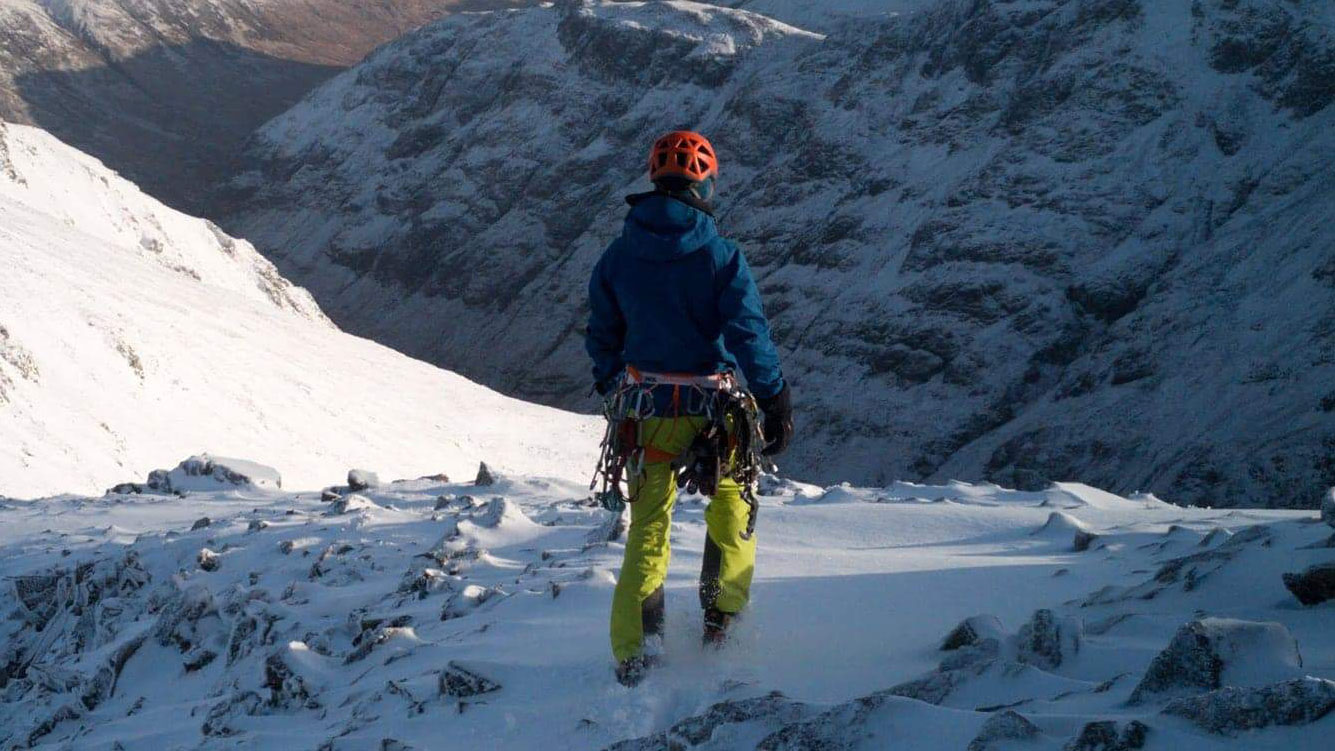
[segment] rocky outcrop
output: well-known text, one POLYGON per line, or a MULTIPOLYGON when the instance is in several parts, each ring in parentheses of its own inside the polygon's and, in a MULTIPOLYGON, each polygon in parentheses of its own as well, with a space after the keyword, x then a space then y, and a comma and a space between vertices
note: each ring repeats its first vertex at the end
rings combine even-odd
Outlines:
POLYGON ((1297 642, 1282 624, 1208 618, 1189 623, 1180 628, 1166 649, 1156 656, 1130 697, 1130 703, 1134 705, 1184 694, 1199 694, 1226 686, 1251 686, 1296 673, 1303 666, 1297 642))
POLYGON ((1000 748, 1007 741, 1026 741, 1037 737, 1042 733, 1037 726, 1022 715, 1012 710, 1005 710, 992 715, 983 725, 978 734, 969 744, 966 751, 989 751, 1000 748))
POLYGON ((1059 621, 1052 610, 1042 609, 1036 611, 1032 619, 1020 629, 1016 637, 1018 661, 1046 670, 1054 670, 1079 653, 1083 639, 1083 626, 1079 618, 1068 617, 1059 621))

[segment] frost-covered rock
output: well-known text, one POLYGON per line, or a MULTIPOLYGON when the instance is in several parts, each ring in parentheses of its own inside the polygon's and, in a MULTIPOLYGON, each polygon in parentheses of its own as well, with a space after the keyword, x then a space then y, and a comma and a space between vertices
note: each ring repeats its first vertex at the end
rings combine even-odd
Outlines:
POLYGON ((277 470, 251 461, 211 456, 206 453, 185 459, 173 470, 156 470, 150 473, 146 487, 154 492, 181 494, 192 492, 211 492, 231 488, 243 490, 281 489, 281 478, 277 470))
POLYGON ((350 469, 347 475, 347 485, 350 490, 356 492, 380 487, 380 481, 378 475, 374 472, 358 469, 350 469))
POLYGON ((967 751, 993 751, 1007 741, 1021 741, 1033 739, 1040 735, 1041 731, 1034 723, 1013 710, 1006 710, 991 715, 983 725, 978 734, 968 745, 967 751))
MULTIPOLYGON (((807 719, 812 713, 808 705, 789 699, 778 691, 759 697, 725 701, 714 704, 701 713, 679 720, 667 729, 645 737, 625 740, 607 747, 604 751, 661 751, 665 749, 686 749, 711 746, 710 741, 717 737, 728 739, 727 728, 742 724, 754 724, 773 730, 807 719)), ((766 740, 756 748, 777 750, 791 747, 766 740)))
POLYGON ((1016 637, 1017 660, 1047 670, 1052 670, 1060 666, 1080 651, 1083 640, 1083 626, 1080 618, 1068 617, 1059 621, 1051 610, 1041 609, 1035 612, 1031 620, 1021 628, 1016 637))
POLYGON ((1133 751, 1144 748, 1150 729, 1145 724, 1134 720, 1119 729, 1118 724, 1113 721, 1099 721, 1087 723, 1076 737, 1064 746, 1064 751, 1133 751))
POLYGON ((1293 726, 1306 725, 1321 719, 1335 710, 1335 682, 1315 677, 1304 677, 1260 687, 1241 687, 1231 686, 1197 696, 1175 699, 1162 710, 1166 714, 1183 717, 1209 732, 1226 735, 1278 725, 1293 726))
POLYGON ((977 646, 988 640, 995 640, 999 642, 1005 637, 1005 631, 1000 619, 993 615, 983 614, 970 617, 961 622, 944 637, 939 648, 943 651, 951 651, 966 647, 977 646))
POLYGON ((197 563, 200 569, 209 572, 217 571, 221 564, 221 558, 218 553, 207 548, 202 548, 197 555, 197 563))
POLYGON ((206 516, 207 517, 202 517, 194 522, 191 527, 191 531, 195 531, 209 527, 212 523, 210 518, 206 516))
POLYGON ((1191 622, 1181 627, 1166 648, 1155 657, 1130 697, 1130 704, 1136 704, 1186 694, 1199 694, 1225 686, 1255 686, 1294 676, 1303 665, 1296 641, 1283 625, 1218 618, 1208 618, 1191 622))
POLYGON ((454 661, 450 661, 445 669, 440 672, 439 679, 439 688, 441 695, 456 698, 466 698, 482 694, 498 691, 502 688, 499 683, 461 665, 454 661))
POLYGON ((1282 579, 1285 586, 1303 605, 1316 605, 1335 598, 1335 563, 1323 563, 1311 566, 1301 573, 1284 573, 1282 579))

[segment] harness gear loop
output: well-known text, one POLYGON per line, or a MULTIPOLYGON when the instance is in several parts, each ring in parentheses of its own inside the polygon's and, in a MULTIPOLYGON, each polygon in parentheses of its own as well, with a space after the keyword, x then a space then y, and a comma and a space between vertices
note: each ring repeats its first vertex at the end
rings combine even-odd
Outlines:
POLYGON ((622 490, 622 484, 641 473, 647 462, 670 461, 679 488, 714 496, 722 479, 727 478, 737 483, 749 509, 746 529, 740 535, 745 541, 753 537, 759 508, 756 494, 761 471, 770 466, 763 458, 763 419, 754 397, 740 385, 732 372, 705 375, 646 373, 628 365, 616 389, 609 393, 603 404, 607 425, 590 490, 594 490, 602 479, 602 488, 594 496, 605 509, 620 512, 626 503, 637 500, 622 490), (653 436, 646 440, 640 434, 643 421, 656 414, 654 388, 672 387, 673 417, 681 417, 682 393, 685 389, 687 413, 704 417, 706 422, 683 453, 674 456, 653 446, 653 436))

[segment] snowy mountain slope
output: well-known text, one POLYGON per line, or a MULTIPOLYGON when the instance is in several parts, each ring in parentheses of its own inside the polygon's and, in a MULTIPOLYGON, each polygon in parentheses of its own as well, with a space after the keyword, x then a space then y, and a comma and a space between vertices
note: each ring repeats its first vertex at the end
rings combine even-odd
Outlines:
POLYGON ((946 2, 892 17, 868 17, 816 37, 752 14, 684 3, 621 4, 566 2, 551 8, 445 20, 384 48, 261 130, 250 153, 258 166, 233 182, 227 224, 309 289, 341 326, 527 398, 587 408, 582 309, 587 271, 620 224, 623 194, 643 188, 640 154, 654 133, 673 126, 707 131, 722 153, 721 225, 743 243, 758 274, 798 397, 803 432, 785 469, 818 479, 987 478, 1028 487, 1070 478, 1196 504, 1311 506, 1334 480, 1335 287, 1332 283, 1332 185, 1325 168, 1335 153, 1334 22, 1324 2, 1275 0, 946 2))
POLYGON ((461 2, 454 0, 375 0, 351 3, 328 0, 0 0, 0 119, 38 125, 101 159, 174 207, 199 212, 200 198, 226 168, 247 134, 342 68, 361 60, 373 47, 459 8, 505 7, 504 0, 461 2))
POLYGON ((1149 498, 1125 499, 1073 484, 1035 494, 964 483, 863 488, 769 482, 763 501, 754 605, 723 653, 701 653, 695 587, 704 530, 701 499, 683 497, 673 528, 675 563, 668 581, 668 664, 633 691, 614 682, 606 642, 606 613, 622 548, 612 515, 589 506, 580 472, 554 479, 510 478, 487 488, 420 480, 363 492, 350 512, 306 494, 256 491, 192 494, 186 499, 137 495, 5 503, 0 509, 0 584, 13 588, 0 631, 0 745, 88 748, 431 749, 897 748, 957 751, 968 749, 1324 750, 1335 727, 1335 646, 1330 603, 1301 609, 1283 589, 1280 573, 1330 559, 1329 529, 1308 512, 1183 510, 1149 498), (1239 695, 1252 706, 1223 712, 1256 727, 1213 726, 1192 707, 1239 695), (1082 552, 1073 549, 1073 526, 1090 535, 1082 552), (1196 651, 1166 648, 1185 639, 1196 651))
POLYGON ((288 488, 318 487, 338 481, 351 466, 382 470, 392 477, 440 473, 471 476, 480 460, 540 474, 573 465, 592 467, 598 428, 594 420, 510 400, 459 377, 336 330, 304 290, 291 285, 247 243, 228 237, 210 223, 169 210, 99 164, 37 129, 9 124, 0 128, 0 311, 0 495, 24 497, 61 492, 95 492, 200 451, 240 457, 260 450, 278 467, 288 488))

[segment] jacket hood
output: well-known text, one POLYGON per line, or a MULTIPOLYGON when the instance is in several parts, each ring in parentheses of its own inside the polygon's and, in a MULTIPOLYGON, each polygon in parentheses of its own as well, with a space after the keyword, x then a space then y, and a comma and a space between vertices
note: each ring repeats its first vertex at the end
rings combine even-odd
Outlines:
POLYGON ((654 193, 631 197, 632 207, 625 221, 623 235, 632 254, 643 259, 668 261, 690 254, 708 245, 718 234, 714 219, 705 212, 666 195, 654 193))

